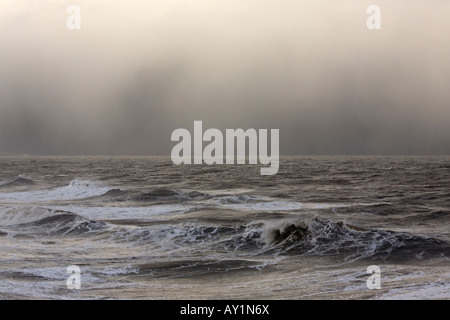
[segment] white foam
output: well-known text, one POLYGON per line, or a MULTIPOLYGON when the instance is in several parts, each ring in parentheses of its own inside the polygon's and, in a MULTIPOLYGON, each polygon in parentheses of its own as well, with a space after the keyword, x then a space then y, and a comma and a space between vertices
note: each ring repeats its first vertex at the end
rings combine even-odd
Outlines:
POLYGON ((32 207, 21 206, 16 208, 0 208, 0 226, 8 226, 27 223, 38 221, 45 218, 55 215, 55 211, 44 208, 32 206, 32 207))
POLYGON ((109 267, 105 269, 98 271, 102 274, 109 275, 109 276, 128 275, 135 274, 139 274, 139 269, 135 268, 137 267, 129 266, 126 266, 117 268, 109 267))
POLYGON ((408 289, 397 289, 391 290, 389 294, 381 297, 381 299, 386 300, 418 300, 431 299, 435 300, 440 299, 450 299, 450 286, 448 285, 436 283, 432 283, 424 286, 418 286, 408 289))
MULTIPOLYGON (((67 266, 49 266, 47 267, 29 267, 13 269, 9 269, 4 279, 2 275, 2 281, 0 281, 0 297, 2 294, 9 295, 17 295, 34 298, 45 298, 62 299, 79 298, 80 291, 75 291, 67 290, 66 283, 69 276, 67 273, 67 266), (28 276, 41 278, 42 279, 32 280, 27 279, 17 281, 14 277, 10 278, 7 278, 9 273, 16 273, 28 276)), ((84 290, 88 287, 98 287, 107 280, 93 276, 89 271, 82 267, 81 270, 81 282, 82 290, 84 290)))
MULTIPOLYGON (((248 197, 245 201, 241 201, 244 196, 234 197, 236 202, 241 202, 239 203, 222 203, 225 201, 220 201, 214 200, 215 204, 221 207, 234 210, 253 211, 283 211, 306 210, 316 210, 360 206, 368 206, 377 205, 381 203, 310 203, 290 201, 279 201, 281 200, 267 201, 274 198, 260 197, 248 197), (251 201, 256 200, 258 201, 251 201)), ((228 199, 228 202, 233 202, 233 199, 228 199)))
POLYGON ((266 202, 244 203, 238 203, 222 204, 221 206, 226 208, 235 210, 252 211, 278 211, 299 210, 304 208, 304 204, 299 202, 274 201, 273 201, 266 202))
POLYGON ((53 189, 39 190, 23 192, 0 193, 0 201, 18 202, 25 203, 23 202, 34 203, 63 200, 72 200, 83 199, 102 195, 109 191, 109 187, 101 185, 101 183, 87 180, 77 179, 72 180, 68 186, 60 187, 53 189))
POLYGON ((62 280, 67 279, 68 275, 67 274, 67 269, 63 267, 46 267, 44 268, 32 268, 18 269, 20 270, 16 271, 26 275, 41 277, 46 279, 55 280, 62 280))
POLYGON ((228 189, 214 190, 210 190, 200 191, 203 193, 211 195, 239 195, 245 193, 249 193, 253 191, 252 189, 236 188, 238 189, 228 189))
POLYGON ((144 207, 124 207, 116 206, 118 207, 106 206, 94 206, 90 207, 86 206, 51 206, 52 209, 57 210, 63 210, 75 213, 90 220, 108 220, 131 219, 135 219, 144 220, 169 214, 181 214, 189 211, 192 207, 180 204, 168 204, 166 205, 156 205, 144 207))
POLYGON ((450 299, 450 273, 443 271, 438 274, 433 272, 416 272, 418 271, 409 273, 405 276, 396 276, 394 281, 405 283, 401 288, 393 288, 385 293, 381 294, 379 298, 383 300, 403 300, 446 299, 446 300, 450 299))

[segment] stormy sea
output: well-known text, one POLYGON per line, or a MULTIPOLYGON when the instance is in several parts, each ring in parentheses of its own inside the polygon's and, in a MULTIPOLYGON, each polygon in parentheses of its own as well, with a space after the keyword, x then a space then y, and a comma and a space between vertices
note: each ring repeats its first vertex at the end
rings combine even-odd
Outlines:
POLYGON ((278 175, 262 176, 258 165, 174 165, 169 157, 29 157, 0 157, 0 299, 450 299, 450 156, 411 157, 361 156, 315 156, 281 157, 278 175), (68 288, 68 266, 79 266, 80 289, 68 288), (380 289, 368 288, 368 266, 379 266, 380 289))

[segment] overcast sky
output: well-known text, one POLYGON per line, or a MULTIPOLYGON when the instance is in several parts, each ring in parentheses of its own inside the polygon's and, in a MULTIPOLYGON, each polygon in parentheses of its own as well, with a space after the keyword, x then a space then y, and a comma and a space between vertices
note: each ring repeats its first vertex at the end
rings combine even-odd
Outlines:
POLYGON ((370 0, 187 0, 69 0, 0 0, 0 154, 74 155, 87 154, 168 155, 175 143, 170 141, 171 132, 178 127, 193 130, 193 120, 203 120, 203 128, 279 128, 281 154, 450 154, 450 0, 370 0), (381 30, 367 30, 367 8, 371 3, 381 6, 381 30), (81 7, 81 30, 68 30, 66 9, 71 3, 81 7))

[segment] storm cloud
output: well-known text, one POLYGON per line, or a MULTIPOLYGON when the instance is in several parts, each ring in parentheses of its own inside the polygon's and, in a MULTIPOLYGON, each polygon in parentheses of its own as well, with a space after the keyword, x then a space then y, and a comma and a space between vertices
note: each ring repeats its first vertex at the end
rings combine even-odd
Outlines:
POLYGON ((198 0, 178 1, 170 0, 124 0, 18 1, 2 0, 0 4, 0 154, 73 155, 79 154, 106 155, 168 155, 173 145, 169 137, 175 128, 193 129, 193 120, 202 120, 205 128, 255 128, 280 129, 280 150, 282 154, 450 154, 450 19, 450 2, 442 0, 417 1, 295 0, 198 0), (366 28, 367 6, 377 4, 381 9, 381 30, 370 30, 366 28), (66 8, 73 3, 81 7, 81 30, 68 30, 66 8))

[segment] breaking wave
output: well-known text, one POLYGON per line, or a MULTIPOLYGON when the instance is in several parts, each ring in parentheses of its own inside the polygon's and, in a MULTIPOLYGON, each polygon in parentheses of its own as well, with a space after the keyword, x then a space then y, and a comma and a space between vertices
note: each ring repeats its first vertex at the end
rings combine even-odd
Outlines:
POLYGON ((180 200, 190 200, 203 199, 207 197, 207 195, 203 193, 196 191, 186 192, 167 189, 156 189, 145 193, 141 193, 137 195, 131 197, 130 200, 137 201, 149 202, 156 201, 162 201, 169 200, 167 201, 180 200))
POLYGON ((87 219, 74 213, 58 210, 54 210, 38 207, 26 207, 22 208, 15 208, 4 211, 0 213, 0 226, 8 229, 15 234, 19 233, 23 235, 49 236, 79 235, 102 230, 108 227, 106 223, 96 221, 87 219))
POLYGON ((314 218, 315 219, 264 223, 259 226, 262 230, 260 240, 265 244, 264 253, 311 255, 331 255, 343 257, 347 260, 355 260, 367 258, 396 259, 404 259, 411 258, 422 259, 437 256, 450 256, 450 249, 448 243, 437 239, 404 233, 382 230, 369 230, 349 225, 341 221, 336 222, 330 220, 314 218))
POLYGON ((168 225, 156 223, 142 226, 113 225, 87 218, 71 212, 37 207, 24 207, 20 208, 3 209, 0 213, 0 224, 3 233, 17 232, 28 235, 59 236, 92 234, 113 242, 122 243, 127 242, 169 249, 194 247, 198 250, 210 250, 243 251, 253 255, 303 255, 334 256, 348 260, 356 260, 368 258, 395 259, 424 259, 440 256, 450 256, 450 248, 447 242, 438 239, 406 233, 383 230, 373 230, 356 227, 341 221, 313 218, 280 219, 250 222, 246 224, 214 225, 203 225, 192 222, 181 222, 168 225))
POLYGON ((34 184, 34 181, 25 177, 21 175, 20 175, 15 178, 1 182, 0 183, 0 188, 5 188, 14 187, 25 186, 34 184))
POLYGON ((84 199, 103 195, 112 189, 108 187, 102 186, 100 183, 92 181, 79 179, 74 179, 67 186, 59 187, 52 189, 28 191, 4 193, 0 193, 0 200, 7 201, 17 201, 22 202, 26 201, 28 202, 32 201, 37 202, 84 199))

